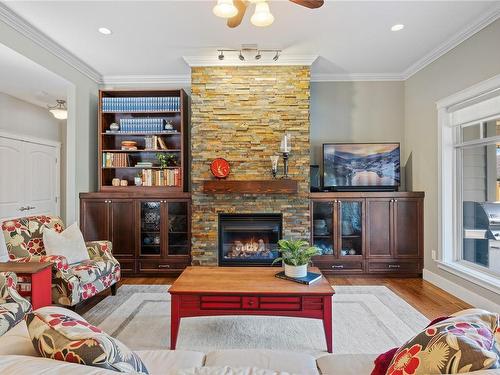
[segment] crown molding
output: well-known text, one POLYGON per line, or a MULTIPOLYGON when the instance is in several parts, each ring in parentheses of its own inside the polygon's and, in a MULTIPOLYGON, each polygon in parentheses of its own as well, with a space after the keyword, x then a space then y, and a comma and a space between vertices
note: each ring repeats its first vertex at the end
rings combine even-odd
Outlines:
POLYGON ((185 75, 134 75, 112 76, 103 76, 99 83, 102 85, 110 85, 114 86, 129 85, 148 85, 190 86, 191 84, 191 77, 189 73, 185 75))
POLYGON ((351 73, 353 74, 345 73, 311 73, 311 82, 336 82, 369 81, 404 81, 405 77, 399 73, 351 73))
POLYGON ((402 74, 405 80, 409 78, 457 46, 495 21, 500 18, 500 2, 496 2, 491 8, 463 30, 456 34, 452 37, 433 50, 428 54, 417 61, 405 70, 402 74))
POLYGON ((219 60, 214 50, 214 56, 183 56, 184 61, 191 67, 216 66, 289 66, 291 65, 308 66, 312 65, 319 55, 289 55, 285 53, 281 54, 278 61, 269 61, 266 59, 257 60, 253 59, 244 61, 240 61, 236 55, 236 53, 234 56, 227 54, 224 60, 219 60))
POLYGON ((97 83, 101 80, 101 74, 50 38, 45 34, 14 12, 4 4, 0 2, 0 21, 3 22, 18 32, 68 64, 92 80, 97 83))

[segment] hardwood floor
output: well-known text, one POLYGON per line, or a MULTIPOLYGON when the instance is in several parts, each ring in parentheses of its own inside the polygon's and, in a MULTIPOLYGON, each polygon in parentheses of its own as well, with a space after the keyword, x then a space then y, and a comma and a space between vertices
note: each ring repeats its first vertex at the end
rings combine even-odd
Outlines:
POLYGON ((432 320, 437 317, 446 316, 463 309, 471 308, 470 305, 439 288, 428 282, 420 278, 376 278, 328 277, 332 285, 383 285, 387 287, 428 318, 432 320))
MULTIPOLYGON (((446 316, 457 311, 472 307, 459 299, 428 282, 418 278, 371 278, 349 277, 327 277, 332 285, 383 285, 389 288, 417 310, 430 319, 442 316, 446 316)), ((175 281, 176 277, 129 278, 122 278, 121 284, 133 284, 170 285, 175 281)), ((77 308, 77 313, 83 313, 88 310, 109 294, 109 290, 81 306, 77 308)))

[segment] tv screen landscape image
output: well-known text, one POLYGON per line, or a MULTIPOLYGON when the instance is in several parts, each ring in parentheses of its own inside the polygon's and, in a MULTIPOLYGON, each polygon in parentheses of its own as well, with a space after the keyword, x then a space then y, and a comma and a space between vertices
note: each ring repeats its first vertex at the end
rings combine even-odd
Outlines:
POLYGON ((345 143, 323 144, 324 186, 326 188, 341 189, 370 187, 383 189, 381 188, 396 190, 400 184, 400 143, 353 143, 349 144, 345 143))

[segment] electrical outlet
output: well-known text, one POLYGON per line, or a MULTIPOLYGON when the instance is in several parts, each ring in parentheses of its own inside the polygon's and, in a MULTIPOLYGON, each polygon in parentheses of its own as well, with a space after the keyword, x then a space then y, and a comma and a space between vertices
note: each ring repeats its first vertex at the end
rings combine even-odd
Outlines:
POLYGON ((433 260, 436 260, 437 256, 436 255, 436 251, 434 250, 432 250, 431 255, 433 260))

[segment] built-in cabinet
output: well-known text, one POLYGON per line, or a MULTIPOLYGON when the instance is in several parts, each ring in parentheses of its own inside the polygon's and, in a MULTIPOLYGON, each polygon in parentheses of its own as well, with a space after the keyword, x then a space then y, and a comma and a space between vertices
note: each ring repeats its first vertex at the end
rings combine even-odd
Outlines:
POLYGON ((343 274, 373 274, 416 275, 421 273, 423 264, 423 193, 402 193, 370 192, 356 193, 311 193, 311 242, 320 249, 321 255, 314 258, 313 263, 325 272, 343 274))
POLYGON ((154 197, 149 198, 134 198, 112 197, 108 194, 96 193, 86 193, 80 195, 81 207, 81 227, 84 237, 87 241, 107 239, 113 243, 113 255, 119 260, 122 267, 122 273, 126 275, 147 275, 179 273, 190 263, 190 200, 188 196, 176 198, 172 197, 167 199, 154 197))

